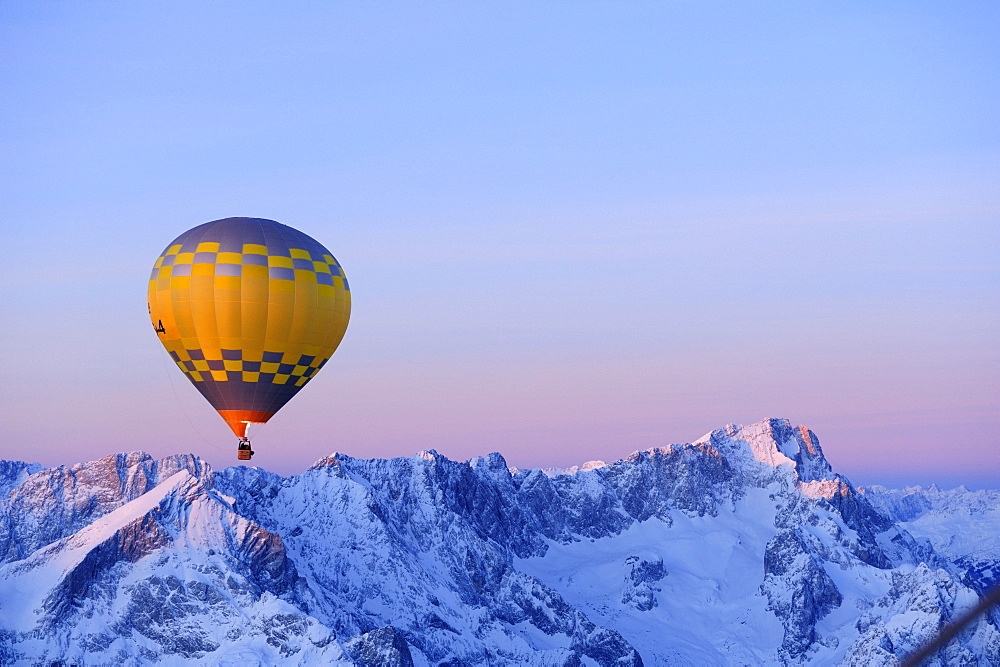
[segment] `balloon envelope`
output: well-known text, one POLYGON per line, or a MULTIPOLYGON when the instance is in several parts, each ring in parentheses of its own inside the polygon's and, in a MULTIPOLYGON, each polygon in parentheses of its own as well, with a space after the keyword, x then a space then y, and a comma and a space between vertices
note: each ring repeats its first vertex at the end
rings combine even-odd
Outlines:
POLYGON ((221 415, 239 438, 245 438, 248 423, 265 423, 323 367, 342 340, 350 317, 351 300, 349 286, 340 264, 326 248, 306 234, 271 220, 256 218, 229 218, 202 224, 180 235, 167 246, 154 265, 148 285, 149 315, 160 340, 178 367, 221 415))

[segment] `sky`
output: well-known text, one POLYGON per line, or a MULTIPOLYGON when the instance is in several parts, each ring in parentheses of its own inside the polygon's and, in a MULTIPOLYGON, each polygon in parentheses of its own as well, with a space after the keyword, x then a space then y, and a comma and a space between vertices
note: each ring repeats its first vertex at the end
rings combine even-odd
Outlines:
POLYGON ((255 465, 292 475, 335 450, 361 458, 407 456, 431 448, 457 461, 499 450, 513 467, 567 466, 695 439, 716 428, 779 416, 815 430, 834 469, 858 484, 1000 487, 1000 5, 994 2, 758 3, 702 2, 37 2, 6 0, 0 7, 0 458, 66 465, 121 451, 200 454, 218 469, 235 464, 235 440, 226 425, 166 357, 146 317, 146 283, 150 268, 169 241, 197 224, 234 215, 271 218, 310 234, 334 253, 351 281, 354 311, 345 339, 325 369, 255 436, 255 465))

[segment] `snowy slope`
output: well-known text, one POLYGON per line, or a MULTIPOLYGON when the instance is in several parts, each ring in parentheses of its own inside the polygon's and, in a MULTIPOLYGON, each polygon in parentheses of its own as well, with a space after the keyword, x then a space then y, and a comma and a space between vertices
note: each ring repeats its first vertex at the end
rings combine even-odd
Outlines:
POLYGON ((280 539, 234 513, 226 499, 207 489, 187 470, 180 470, 134 500, 128 501, 77 531, 0 568, 0 623, 5 641, 0 658, 30 658, 31 662, 122 663, 167 659, 176 663, 211 655, 214 662, 223 662, 273 664, 291 657, 330 660, 345 660, 329 630, 277 595, 294 587, 294 569, 284 554, 280 539), (278 643, 271 641, 276 629, 291 628, 295 636, 278 643))
POLYGON ((760 556, 773 532, 766 524, 773 512, 763 491, 743 497, 732 510, 715 517, 692 517, 677 511, 666 521, 655 517, 634 524, 618 535, 553 545, 545 556, 518 561, 518 567, 555 587, 570 603, 602 623, 621 628, 648 664, 753 664, 772 659, 784 633, 781 621, 767 610, 767 599, 757 593, 765 571, 760 556))
MULTIPOLYGON (((978 600, 968 558, 985 559, 1000 538, 994 495, 905 498, 898 492, 857 489, 830 469, 814 433, 779 419, 744 427, 730 425, 689 444, 652 449, 613 463, 591 462, 563 470, 512 470, 498 453, 458 463, 431 451, 410 458, 365 460, 334 453, 300 475, 285 478, 257 468, 233 467, 217 473, 190 454, 156 461, 141 453, 122 454, 75 466, 46 470, 0 461, 0 526, 0 664, 64 661, 77 663, 348 664, 638 665, 643 664, 886 664, 911 652, 978 600), (955 521, 975 525, 963 533, 955 521)), ((943 664, 1000 664, 1000 637, 995 618, 979 620, 937 658, 943 664)))

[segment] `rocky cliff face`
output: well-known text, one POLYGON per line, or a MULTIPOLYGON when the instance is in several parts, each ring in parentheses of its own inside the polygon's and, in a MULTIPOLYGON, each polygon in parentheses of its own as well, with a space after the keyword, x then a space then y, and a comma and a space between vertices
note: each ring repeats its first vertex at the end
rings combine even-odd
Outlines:
MULTIPOLYGON (((691 444, 652 449, 606 466, 596 461, 566 472, 509 469, 499 453, 458 463, 430 451, 405 459, 365 460, 334 453, 300 475, 285 478, 256 468, 234 467, 216 473, 194 455, 155 460, 141 453, 123 454, 68 468, 41 469, 16 462, 0 462, 0 526, 0 662, 144 663, 201 660, 221 664, 333 663, 382 665, 439 664, 639 665, 644 664, 884 663, 908 654, 977 600, 977 589, 960 557, 903 528, 928 501, 902 501, 885 491, 860 491, 830 469, 814 433, 779 419, 746 426, 726 426, 691 444)), ((984 618, 938 657, 948 664, 999 664, 1000 638, 995 618, 984 618)))

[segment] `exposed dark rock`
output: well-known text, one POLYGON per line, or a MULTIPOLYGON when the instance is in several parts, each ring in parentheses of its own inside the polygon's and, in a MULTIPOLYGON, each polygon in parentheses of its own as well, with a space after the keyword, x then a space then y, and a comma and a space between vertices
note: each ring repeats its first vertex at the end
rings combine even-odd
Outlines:
POLYGON ((781 648, 792 659, 801 659, 817 639, 816 622, 842 603, 841 593, 805 541, 793 530, 784 530, 768 542, 764 557, 765 580, 760 589, 769 598, 769 607, 783 623, 785 631, 781 648))
POLYGON ((408 645, 404 636, 398 629, 392 626, 386 626, 351 638, 345 644, 354 662, 361 667, 410 667, 414 664, 408 645))
POLYGON ((642 611, 647 611, 657 607, 656 593, 660 590, 655 584, 667 575, 661 558, 647 560, 637 556, 630 556, 626 561, 626 565, 629 569, 626 578, 626 584, 622 597, 622 602, 635 609, 642 611))
MULTIPOLYGON (((919 511, 919 502, 871 499, 829 468, 814 433, 783 420, 768 420, 746 427, 727 426, 694 443, 650 449, 609 465, 595 462, 567 471, 513 471, 498 453, 459 463, 431 451, 407 459, 363 460, 338 453, 324 458, 303 474, 287 478, 255 468, 235 467, 214 474, 201 460, 182 456, 155 461, 144 453, 117 455, 77 466, 38 471, 23 464, 0 465, 0 484, 11 488, 0 504, 0 576, 11 579, 52 568, 61 575, 43 588, 25 631, 0 628, 0 662, 114 662, 172 660, 214 662, 229 646, 254 645, 277 661, 405 665, 419 663, 465 665, 563 664, 642 665, 641 652, 653 647, 650 662, 671 662, 630 625, 658 621, 699 567, 680 563, 670 539, 649 547, 649 534, 699 535, 745 562, 752 548, 761 570, 746 588, 765 596, 769 617, 756 619, 775 644, 733 654, 733 661, 798 663, 836 654, 852 665, 895 661, 970 604, 972 594, 1000 573, 989 558, 949 561, 893 523, 896 517, 919 511), (614 576, 581 584, 583 590, 613 591, 597 603, 582 602, 568 581, 530 566, 552 553, 585 554, 591 542, 601 553, 620 538, 627 548, 601 567, 614 576), (890 591, 873 600, 834 584, 858 570, 890 591), (837 648, 838 635, 827 627, 846 598, 860 610, 847 624, 853 645, 837 648), (756 533, 740 533, 736 517, 754 522, 756 533), (141 512, 110 513, 132 501, 141 512), (179 471, 169 488, 157 486, 179 471), (86 529, 104 516, 100 529, 86 529)), ((948 665, 1000 659, 1000 633, 984 620, 938 658, 948 665)), ((763 609, 764 600, 749 594, 749 608, 763 609)))

